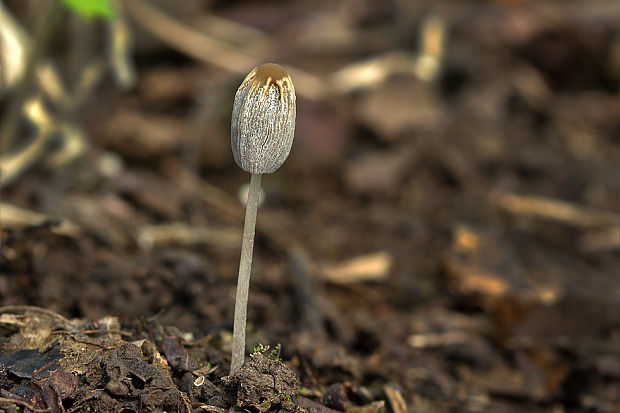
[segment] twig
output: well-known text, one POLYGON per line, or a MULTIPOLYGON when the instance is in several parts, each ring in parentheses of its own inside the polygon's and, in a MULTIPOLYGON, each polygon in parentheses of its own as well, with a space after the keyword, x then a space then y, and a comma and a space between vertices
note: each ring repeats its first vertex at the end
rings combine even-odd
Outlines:
POLYGON ((78 334, 95 334, 110 333, 122 335, 127 337, 131 337, 133 335, 129 332, 117 329, 92 329, 90 330, 71 330, 73 331, 65 330, 57 330, 50 333, 53 334, 65 334, 69 335, 78 334))
POLYGON ((75 336, 75 335, 69 333, 67 334, 74 342, 78 343, 92 346, 105 350, 113 350, 118 347, 112 346, 107 346, 94 342, 82 340, 75 336))
POLYGON ((33 379, 40 373, 44 371, 55 363, 56 363, 60 360, 56 358, 55 358, 37 369, 33 373, 31 379, 33 379))
POLYGON ((401 392, 397 386, 388 384, 383 387, 384 393, 385 393, 387 398, 394 413, 407 413, 408 409, 407 410, 407 405, 403 397, 401 392))
MULTIPOLYGON (((330 75, 320 77, 295 67, 285 66, 294 80, 296 91, 299 95, 311 100, 319 100, 331 94, 347 93, 356 89, 372 87, 381 83, 394 74, 399 73, 409 74, 426 81, 432 80, 438 72, 443 57, 445 30, 444 23, 439 17, 431 15, 423 23, 420 30, 421 43, 419 53, 415 55, 407 51, 397 51, 367 60, 350 64, 330 75)), ((125 0, 124 5, 129 14, 143 27, 164 42, 192 57, 238 74, 245 74, 249 68, 255 66, 264 60, 264 56, 255 56, 248 50, 243 50, 209 36, 172 18, 154 6, 142 0, 125 0)), ((267 43, 268 35, 262 35, 262 42, 267 43)), ((238 26, 234 22, 225 24, 238 26)))
POLYGON ((65 325, 72 326, 73 324, 70 320, 59 314, 51 310, 45 308, 33 306, 23 305, 10 305, 0 307, 0 313, 21 312, 37 312, 51 317, 62 321, 65 325))
POLYGON ((17 89, 16 93, 11 101, 5 117, 0 128, 0 153, 10 149, 15 138, 18 129, 22 108, 25 102, 30 95, 39 63, 44 53, 60 11, 60 2, 52 1, 45 12, 41 14, 41 19, 36 30, 35 37, 31 43, 30 41, 31 49, 28 54, 25 72, 17 89))
MULTIPOLYGON (((126 89, 132 87, 136 81, 136 71, 131 56, 132 43, 131 32, 124 17, 123 13, 117 12, 108 25, 109 34, 110 50, 109 60, 111 64, 111 68, 117 82, 121 87, 126 89)), ((120 2, 116 0, 114 2, 116 10, 120 10, 120 2)))
POLYGON ((389 76, 396 73, 415 74, 415 57, 407 53, 400 51, 395 52, 391 52, 363 61, 351 64, 337 71, 330 76, 330 83, 335 86, 340 93, 346 93, 360 89, 373 87, 384 82, 389 76))
POLYGON ((65 108, 65 113, 69 114, 81 106, 92 93, 95 88, 103 77, 106 68, 105 63, 102 59, 95 58, 94 60, 89 63, 81 70, 79 78, 69 99, 70 99, 71 104, 65 108))
POLYGON ((31 406, 28 402, 23 401, 4 397, 0 397, 0 402, 12 403, 21 406, 25 408, 23 409, 29 410, 35 413, 48 413, 51 411, 49 408, 41 409, 35 408, 31 406))
POLYGON ((122 3, 130 16, 151 33, 163 41, 197 59, 206 61, 224 69, 240 74, 246 74, 247 68, 257 65, 257 60, 223 42, 211 38, 179 22, 148 2, 140 0, 129 0, 122 3))
POLYGON ((58 235, 70 237, 74 238, 79 236, 81 229, 75 224, 66 220, 57 220, 49 217, 43 214, 20 208, 10 204, 0 202, 0 223, 4 229, 18 229, 32 227, 37 227, 49 225, 52 232, 58 235))
POLYGON ((174 244, 189 245, 203 244, 234 248, 238 248, 241 242, 241 232, 235 228, 219 228, 197 227, 181 223, 171 223, 173 224, 151 225, 140 227, 137 232, 137 241, 140 246, 145 249, 149 249, 155 246, 174 244))
POLYGON ((0 36, 2 40, 0 43, 2 46, 0 58, 0 97, 3 97, 5 92, 17 83, 23 78, 26 62, 26 55, 25 32, 9 12, 5 5, 0 1, 0 36))
MULTIPOLYGON (((53 15, 40 24, 51 26, 39 29, 33 41, 15 22, 16 27, 14 30, 25 46, 32 44, 33 50, 21 83, 14 99, 2 124, 0 139, 0 145, 5 151, 10 148, 21 115, 20 111, 24 111, 27 117, 38 129, 35 135, 24 149, 17 153, 11 153, 0 158, 2 169, 1 184, 6 185, 12 182, 46 153, 47 144, 55 133, 59 134, 61 143, 48 160, 51 166, 60 166, 77 157, 83 152, 85 146, 83 132, 75 123, 73 118, 76 110, 90 95, 103 76, 106 68, 105 61, 98 58, 86 65, 81 71, 73 92, 68 94, 54 66, 49 62, 41 62, 44 43, 53 28, 53 15), (61 115, 53 116, 48 113, 39 97, 26 101, 31 93, 35 78, 43 91, 59 109, 61 115), (39 39, 43 30, 45 39, 39 39)), ((120 26, 109 29, 120 38, 114 46, 117 53, 127 52, 129 41, 121 35, 126 28, 121 21, 120 26)), ((125 55, 125 82, 130 82, 130 71, 129 57, 125 55)), ((0 8, 2 18, 7 19, 6 12, 0 8)), ((51 10, 54 14, 58 12, 55 7, 51 10)), ((118 60, 114 63, 118 66, 122 63, 118 60)), ((60 2, 54 1, 53 6, 60 2)))
POLYGON ((37 78, 42 90, 51 101, 62 107, 67 107, 70 106, 69 97, 65 91, 65 88, 54 65, 50 62, 46 62, 41 64, 37 72, 37 78))
MULTIPOLYGON (((263 59, 256 56, 250 56, 247 52, 239 50, 224 42, 216 40, 183 24, 167 15, 156 7, 142 0, 131 0, 122 2, 129 15, 145 29, 169 45, 199 60, 204 61, 237 74, 246 74, 249 69, 261 63, 263 59)), ((327 95, 329 90, 323 80, 314 75, 297 68, 287 66, 287 70, 294 79, 296 92, 300 95, 312 100, 317 100, 327 95)))
POLYGON ((435 15, 431 15, 425 19, 420 29, 420 49, 417 55, 404 51, 394 51, 364 61, 351 64, 332 74, 329 78, 330 87, 340 93, 345 93, 356 90, 373 87, 382 83, 391 76, 397 74, 406 74, 414 76, 426 81, 430 81, 434 79, 439 71, 444 51, 445 26, 442 19, 435 15))
MULTIPOLYGON (((82 153, 85 147, 83 133, 71 120, 64 120, 54 119, 45 108, 40 98, 36 98, 24 104, 23 109, 28 119, 38 128, 32 141, 20 152, 7 154, 0 157, 0 162, 2 173, 0 177, 0 184, 7 185, 15 181, 19 176, 44 155, 51 138, 55 133, 60 132, 62 139, 60 147, 49 157, 49 161, 52 166, 62 165, 82 153)), ((39 75, 41 85, 51 99, 60 106, 66 118, 70 118, 70 114, 88 97, 102 76, 103 72, 101 62, 95 61, 84 69, 73 96, 69 96, 64 90, 53 67, 49 64, 43 67, 39 75)))
POLYGON ((620 225, 620 215, 604 210, 592 208, 574 204, 567 202, 543 197, 496 192, 491 195, 491 202, 500 208, 515 215, 529 216, 557 221, 566 224, 578 227, 593 228, 620 225))
POLYGON ((52 130, 46 129, 38 132, 33 142, 20 152, 16 154, 11 154, 0 157, 0 184, 3 186, 10 184, 43 155, 52 134, 52 130))
POLYGON ((408 343, 411 347, 419 349, 449 346, 465 344, 471 341, 471 336, 465 332, 459 331, 447 331, 449 332, 437 333, 412 334, 408 339, 408 343))
POLYGON ((242 44, 261 45, 269 42, 269 36, 262 30, 249 26, 218 16, 211 14, 204 14, 199 16, 191 22, 193 26, 206 31, 220 38, 224 38, 229 41, 235 44, 242 44))
POLYGON ((378 252, 355 257, 341 263, 324 266, 321 271, 324 279, 335 284, 348 284, 358 282, 373 281, 377 282, 385 279, 388 275, 393 262, 393 258, 391 254, 385 251, 378 252))
POLYGON ((61 141, 57 147, 54 147, 52 152, 46 154, 45 161, 46 165, 53 167, 60 167, 67 164, 82 154, 85 150, 86 146, 84 134, 82 130, 74 124, 70 122, 62 122, 57 128, 62 137, 61 141))

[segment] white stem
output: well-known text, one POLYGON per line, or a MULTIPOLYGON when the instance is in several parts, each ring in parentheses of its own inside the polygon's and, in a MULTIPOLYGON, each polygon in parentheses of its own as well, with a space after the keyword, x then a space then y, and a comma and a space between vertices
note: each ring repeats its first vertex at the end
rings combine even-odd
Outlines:
POLYGON ((248 195, 245 219, 238 279, 236 295, 232 345, 232 355, 231 359, 230 376, 234 373, 243 365, 245 357, 245 344, 247 309, 248 297, 253 248, 255 233, 255 228, 261 183, 262 174, 252 174, 251 177, 248 195))

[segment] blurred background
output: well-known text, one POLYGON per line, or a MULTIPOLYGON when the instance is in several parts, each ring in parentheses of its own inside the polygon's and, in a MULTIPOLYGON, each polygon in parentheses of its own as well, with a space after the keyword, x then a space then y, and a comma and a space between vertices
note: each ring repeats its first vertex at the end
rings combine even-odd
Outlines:
POLYGON ((0 305, 38 305, 71 317, 95 319, 114 314, 124 323, 153 318, 199 337, 210 335, 229 341, 244 211, 242 200, 249 176, 235 165, 230 148, 230 121, 234 91, 254 65, 277 61, 289 70, 297 91, 297 135, 289 159, 276 173, 263 177, 263 204, 259 211, 249 308, 249 344, 282 342, 284 359, 292 359, 306 387, 345 381, 372 389, 396 382, 410 411, 577 411, 620 412, 620 2, 613 0, 540 1, 532 0, 280 0, 262 1, 183 0, 5 0, 0 2, 0 164, 1 202, 0 305))

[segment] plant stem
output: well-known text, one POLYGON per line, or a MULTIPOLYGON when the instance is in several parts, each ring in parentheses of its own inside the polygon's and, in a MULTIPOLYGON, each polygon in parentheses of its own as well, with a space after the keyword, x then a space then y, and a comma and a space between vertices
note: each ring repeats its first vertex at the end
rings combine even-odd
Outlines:
POLYGON ((235 372, 243 365, 245 357, 245 344, 246 328, 247 308, 251 266, 258 204, 261 184, 261 174, 252 174, 249 188, 242 244, 237 288, 236 295, 234 321, 233 327, 232 350, 230 373, 231 375, 235 372))

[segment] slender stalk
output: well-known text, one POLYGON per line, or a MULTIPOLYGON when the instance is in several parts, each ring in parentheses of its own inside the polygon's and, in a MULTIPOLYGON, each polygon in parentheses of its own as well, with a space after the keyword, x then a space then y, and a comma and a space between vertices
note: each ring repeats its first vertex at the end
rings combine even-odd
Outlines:
POLYGON ((237 289, 236 294, 235 309, 233 329, 231 365, 230 370, 230 375, 234 374, 244 363, 245 355, 245 344, 246 328, 247 308, 251 268, 257 211, 261 184, 261 174, 252 174, 249 188, 242 244, 237 289))

